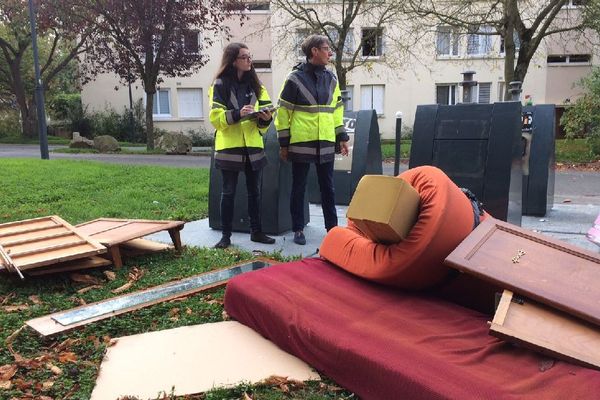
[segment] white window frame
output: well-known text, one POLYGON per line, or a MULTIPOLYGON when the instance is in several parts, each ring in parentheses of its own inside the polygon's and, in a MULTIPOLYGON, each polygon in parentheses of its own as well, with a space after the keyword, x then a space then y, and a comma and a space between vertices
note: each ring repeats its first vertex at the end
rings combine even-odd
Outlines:
POLYGON ((259 63, 269 63, 270 67, 263 68, 261 67, 256 67, 255 65, 255 71, 258 73, 268 73, 272 72, 272 60, 257 60, 252 62, 254 63, 252 64, 259 63))
POLYGON ((477 99, 477 103, 481 104, 491 104, 492 102, 491 89, 492 85, 491 82, 479 82, 477 86, 474 86, 477 88, 476 91, 477 92, 475 98, 477 99), (480 93, 480 89, 482 85, 488 85, 489 87, 489 94, 488 101, 484 103, 482 103, 480 96, 481 92, 480 93))
POLYGON ((346 89, 348 96, 348 102, 347 102, 350 107, 345 109, 344 111, 354 111, 354 85, 348 85, 347 84, 346 89))
POLYGON ((364 59, 379 59, 385 55, 385 44, 384 37, 385 35, 384 28, 370 27, 363 27, 361 30, 361 56, 364 59), (364 30, 378 30, 381 32, 375 38, 375 44, 376 54, 378 49, 380 49, 380 54, 370 55, 364 55, 365 48, 363 43, 364 39, 364 30))
POLYGON ((203 89, 199 87, 190 87, 186 88, 177 88, 178 110, 178 114, 179 118, 184 119, 200 120, 204 118, 203 89), (193 91, 191 90, 199 91, 199 105, 197 109, 200 114, 194 115, 190 115, 184 116, 182 112, 182 103, 181 99, 182 99, 181 93, 184 91, 193 91))
POLYGON ((586 6, 583 4, 574 4, 574 1, 577 1, 575 0, 569 0, 566 4, 561 7, 564 9, 574 9, 582 7, 586 6))
POLYGON ((441 25, 437 27, 436 34, 436 41, 435 46, 436 56, 439 58, 448 58, 455 57, 459 56, 460 52, 460 38, 461 36, 457 29, 453 27, 445 25, 441 25), (449 43, 448 48, 448 53, 441 53, 439 44, 441 39, 441 35, 447 35, 447 39, 449 43))
POLYGON ((165 119, 172 118, 172 109, 171 88, 159 88, 154 95, 155 96, 153 106, 153 120, 160 119, 165 119), (159 99, 160 95, 158 94, 162 91, 167 92, 169 108, 169 113, 160 113, 160 103, 159 99), (159 112, 158 114, 154 114, 154 104, 159 112))
POLYGON ((550 54, 546 57, 556 56, 554 57, 565 57, 565 62, 547 62, 547 66, 588 66, 592 64, 592 54, 550 54), (589 56, 589 61, 585 61, 581 62, 577 61, 574 62, 570 60, 572 56, 581 56, 583 55, 589 56))
POLYGON ((435 85, 435 102, 436 104, 445 105, 454 105, 459 103, 459 84, 457 83, 440 83, 435 85), (444 87, 448 88, 448 102, 446 103, 439 103, 438 100, 438 88, 440 87, 444 87), (452 102, 451 89, 452 88, 454 88, 454 102, 452 102))
POLYGON ((378 117, 384 116, 385 108, 385 85, 381 84, 369 84, 367 85, 360 85, 360 91, 361 99, 360 110, 368 110, 372 109, 376 110, 378 117), (374 99, 375 87, 382 87, 381 109, 377 110, 374 99), (363 104, 363 91, 370 90, 370 105, 363 104))
POLYGON ((466 55, 469 57, 480 57, 489 55, 492 51, 493 47, 493 35, 489 34, 493 32, 493 28, 490 26, 482 26, 477 33, 471 33, 467 34, 466 55), (476 40, 477 40, 477 45, 476 52, 471 52, 470 42, 476 40), (481 33, 487 33, 485 34, 479 34, 481 33))
POLYGON ((497 98, 499 102, 501 102, 505 101, 505 96, 506 86, 504 81, 498 81, 497 86, 497 98))
MULTIPOLYGON (((354 33, 354 29, 350 28, 347 34, 346 39, 343 46, 342 53, 342 59, 347 59, 351 57, 355 50, 354 33)), ((328 31, 328 35, 332 38, 332 41, 336 42, 338 37, 338 31, 333 29, 328 31)), ((334 51, 333 58, 336 59, 337 55, 334 51)))
POLYGON ((247 7, 249 5, 255 5, 257 6, 266 5, 270 6, 266 9, 249 9, 245 7, 244 13, 257 14, 271 14, 270 3, 270 1, 264 0, 245 0, 244 3, 247 7))

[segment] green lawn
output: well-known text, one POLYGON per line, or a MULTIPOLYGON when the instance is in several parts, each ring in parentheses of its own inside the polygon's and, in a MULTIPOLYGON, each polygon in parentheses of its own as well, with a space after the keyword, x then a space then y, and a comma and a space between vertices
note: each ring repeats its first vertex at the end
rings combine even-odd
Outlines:
MULTIPOLYGON (((143 275, 127 292, 135 291, 250 259, 252 254, 235 249, 217 250, 206 248, 188 248, 180 255, 172 253, 126 259, 123 269, 115 270, 116 279, 110 282, 100 269, 84 272, 101 280, 101 287, 80 294, 78 290, 90 285, 73 282, 67 273, 28 278, 22 282, 12 276, 0 275, 0 366, 19 365, 9 388, 0 388, 0 399, 42 398, 61 399, 88 399, 94 386, 101 360, 110 338, 183 326, 223 320, 223 289, 193 296, 181 301, 164 303, 90 324, 80 329, 49 339, 43 339, 27 327, 13 335, 29 319, 115 296, 111 291, 127 282, 129 273, 135 268, 145 271, 143 275)), ((3 192, 0 204, 0 222, 4 222, 55 214, 74 224, 100 217, 114 217, 193 220, 207 216, 208 170, 113 165, 86 161, 0 159, 3 192)), ((314 382, 304 386, 289 385, 290 393, 284 393, 278 386, 262 385, 242 385, 233 389, 217 389, 197 398, 218 400, 243 398, 244 392, 256 399, 336 399, 357 398, 325 378, 325 383, 314 382)), ((270 254, 276 258, 282 258, 277 254, 270 254)))
POLYGON ((131 218, 195 220, 207 217, 208 203, 208 169, 116 165, 89 161, 55 160, 46 161, 27 159, 0 159, 0 167, 3 172, 3 194, 0 203, 0 222, 12 221, 46 215, 57 214, 71 223, 75 224, 101 217, 124 217, 131 218))

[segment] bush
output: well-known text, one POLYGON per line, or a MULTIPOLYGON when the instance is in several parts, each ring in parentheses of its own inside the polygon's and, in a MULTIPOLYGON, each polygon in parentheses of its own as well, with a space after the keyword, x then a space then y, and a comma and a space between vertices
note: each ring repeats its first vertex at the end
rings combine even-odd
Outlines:
POLYGON ((21 125, 18 112, 10 110, 11 111, 6 111, 0 112, 0 137, 16 137, 21 136, 21 125))
POLYGON ((192 146, 203 147, 212 147, 214 144, 214 132, 210 132, 203 127, 201 127, 197 130, 189 129, 184 132, 183 133, 191 137, 192 141, 192 146))
POLYGON ((130 117, 130 110, 125 106, 121 113, 109 107, 102 111, 90 114, 89 118, 91 123, 91 137, 105 135, 109 135, 120 141, 126 141, 134 143, 145 143, 146 139, 144 106, 141 99, 134 103, 134 106, 130 117))
POLYGON ((561 123, 564 127, 567 138, 590 137, 596 136, 600 137, 600 68, 595 67, 590 75, 582 79, 579 83, 585 91, 583 95, 575 102, 575 104, 566 110, 561 119, 561 123))

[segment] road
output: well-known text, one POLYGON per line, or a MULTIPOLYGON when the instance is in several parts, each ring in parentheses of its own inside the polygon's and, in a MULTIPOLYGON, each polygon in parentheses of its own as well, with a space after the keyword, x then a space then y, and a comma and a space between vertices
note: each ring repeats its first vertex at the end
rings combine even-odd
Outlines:
MULTIPOLYGON (((88 160, 112 163, 147 165, 156 165, 172 167, 206 168, 210 167, 210 157, 206 156, 129 154, 105 154, 87 153, 71 154, 50 152, 50 159, 65 159, 88 160)), ((575 171, 556 171, 555 176, 555 204, 566 203, 600 205, 600 173, 575 171)), ((0 144, 0 158, 40 158, 39 145, 10 145, 0 144)), ((393 164, 384 163, 383 168, 386 175, 393 175, 393 164)), ((407 165, 401 165, 400 171, 406 170, 407 165)), ((58 148, 65 146, 50 146, 50 150, 58 148)))

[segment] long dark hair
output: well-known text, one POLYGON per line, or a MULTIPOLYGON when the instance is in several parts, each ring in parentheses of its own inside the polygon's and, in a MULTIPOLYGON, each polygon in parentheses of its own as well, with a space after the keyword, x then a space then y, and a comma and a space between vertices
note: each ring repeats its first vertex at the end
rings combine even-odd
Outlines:
MULTIPOLYGON (((234 79, 237 79, 236 75, 237 73, 236 69, 233 64, 238 56, 241 48, 248 49, 246 44, 235 42, 226 46, 223 53, 221 64, 216 74, 215 79, 226 77, 234 79)), ((249 83, 256 94, 259 98, 261 94, 262 86, 253 65, 252 65, 250 70, 244 72, 241 79, 244 81, 249 83)))

